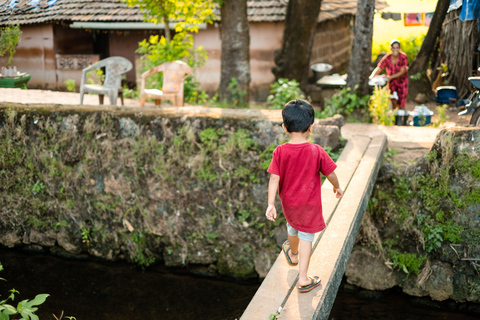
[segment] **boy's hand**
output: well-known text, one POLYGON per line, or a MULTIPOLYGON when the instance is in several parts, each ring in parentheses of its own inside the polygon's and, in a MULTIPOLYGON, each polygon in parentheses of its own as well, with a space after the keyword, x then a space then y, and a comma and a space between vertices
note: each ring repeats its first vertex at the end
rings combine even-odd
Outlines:
POLYGON ((274 222, 276 218, 276 209, 274 205, 271 205, 269 204, 266 211, 266 218, 269 220, 274 222))
POLYGON ((333 192, 336 194, 336 198, 341 198, 343 195, 343 190, 341 188, 337 188, 333 187, 333 192))

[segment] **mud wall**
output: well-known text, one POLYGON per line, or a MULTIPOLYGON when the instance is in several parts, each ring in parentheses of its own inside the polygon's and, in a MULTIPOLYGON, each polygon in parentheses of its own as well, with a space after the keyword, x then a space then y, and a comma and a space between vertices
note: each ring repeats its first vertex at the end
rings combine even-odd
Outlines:
MULTIPOLYGON (((278 254, 279 246, 286 237, 283 217, 269 224, 264 216, 268 179, 266 171, 275 145, 287 138, 279 123, 264 120, 194 117, 173 117, 148 116, 134 111, 128 112, 64 109, 46 106, 24 108, 20 105, 0 105, 0 177, 2 181, 0 192, 0 244, 9 247, 24 247, 76 257, 88 256, 111 260, 124 259, 143 266, 158 262, 170 266, 198 266, 198 272, 246 278, 264 276, 278 254)), ((313 139, 329 137, 338 144, 339 126, 317 127, 313 139)))

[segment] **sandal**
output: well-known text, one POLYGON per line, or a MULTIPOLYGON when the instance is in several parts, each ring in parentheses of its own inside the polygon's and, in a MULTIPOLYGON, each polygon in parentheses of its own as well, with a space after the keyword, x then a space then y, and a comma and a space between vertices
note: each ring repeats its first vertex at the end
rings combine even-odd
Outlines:
POLYGON ((311 279, 311 283, 305 286, 298 286, 298 291, 302 293, 305 293, 310 291, 321 284, 321 279, 317 276, 312 277, 308 277, 311 279))
MULTIPOLYGON (((298 265, 298 262, 294 263, 292 261, 288 253, 291 249, 289 243, 289 241, 288 240, 283 243, 282 250, 284 252, 287 262, 290 266, 294 266, 298 265)), ((298 255, 298 252, 295 254, 292 251, 292 255, 293 255, 298 255)))

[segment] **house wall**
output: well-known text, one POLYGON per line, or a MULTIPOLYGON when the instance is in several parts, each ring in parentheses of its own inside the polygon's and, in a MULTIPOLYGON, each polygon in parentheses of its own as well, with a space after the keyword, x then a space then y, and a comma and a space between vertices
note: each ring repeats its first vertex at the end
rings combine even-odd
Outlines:
POLYGON ((353 39, 353 25, 354 21, 353 17, 343 17, 336 20, 329 20, 318 24, 312 49, 311 64, 318 63, 326 63, 333 66, 331 73, 345 73, 347 70, 350 57, 353 39))
MULTIPOLYGON (((281 48, 284 28, 284 23, 262 22, 251 22, 249 26, 250 34, 250 57, 251 79, 250 89, 252 98, 259 101, 265 100, 269 93, 270 85, 274 82, 275 78, 271 70, 274 65, 274 50, 281 48)), ((317 28, 312 51, 311 64, 321 62, 331 64, 334 68, 331 72, 346 72, 350 56, 353 37, 353 31, 351 25, 352 17, 346 17, 335 20, 331 20, 320 23, 317 28)), ((221 52, 220 26, 208 25, 207 30, 201 30, 194 35, 195 47, 203 46, 209 55, 206 65, 198 69, 195 74, 203 89, 210 93, 217 91, 220 82, 221 52)))
MULTIPOLYGON (((270 85, 275 79, 271 69, 274 66, 273 55, 274 50, 280 48, 283 35, 284 23, 255 22, 249 24, 250 38, 250 49, 251 87, 253 99, 264 100, 268 94, 270 89, 270 85)), ((220 26, 208 25, 206 30, 200 30, 194 37, 195 47, 203 46, 208 54, 208 59, 206 65, 198 69, 195 74, 196 77, 200 82, 203 89, 211 93, 217 91, 220 81, 221 59, 221 49, 220 26)))
MULTIPOLYGON (((35 88, 56 89, 55 61, 53 31, 52 25, 44 24, 36 25, 25 25, 21 26, 22 35, 21 40, 17 46, 15 54, 12 61, 12 66, 16 66, 18 71, 30 74, 31 78, 27 85, 28 88, 35 88)), ((0 65, 4 65, 6 61, 5 57, 0 58, 0 65)))
POLYGON ((139 47, 138 43, 145 39, 149 39, 148 38, 155 33, 149 31, 125 31, 114 31, 110 33, 109 44, 109 48, 110 56, 121 56, 127 58, 133 65, 132 70, 128 72, 126 76, 126 80, 133 86, 136 82, 136 56, 135 52, 139 47))

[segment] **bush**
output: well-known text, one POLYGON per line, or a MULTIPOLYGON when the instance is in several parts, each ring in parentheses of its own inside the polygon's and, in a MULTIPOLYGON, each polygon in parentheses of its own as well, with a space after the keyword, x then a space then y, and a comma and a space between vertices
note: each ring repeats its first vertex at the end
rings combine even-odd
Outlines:
POLYGON ((296 80, 289 80, 284 78, 280 78, 279 80, 271 85, 271 89, 270 91, 272 94, 267 97, 267 102, 271 103, 271 108, 276 109, 282 109, 285 104, 289 101, 296 99, 304 99, 305 97, 300 89, 299 84, 296 80))
POLYGON ((389 89, 385 87, 384 88, 376 86, 372 95, 369 102, 369 108, 370 114, 372 118, 373 123, 377 124, 388 125, 394 125, 394 114, 391 108, 390 93, 389 89))
MULTIPOLYGON (((316 111, 315 117, 322 119, 334 116, 336 114, 340 114, 348 118, 350 116, 354 113, 355 110, 359 110, 361 113, 366 112, 367 108, 367 104, 370 97, 369 95, 365 95, 364 97, 360 97, 348 87, 343 88, 329 99, 324 100, 326 106, 323 111, 316 111)), ((354 87, 354 91, 356 90, 358 86, 354 87)))

